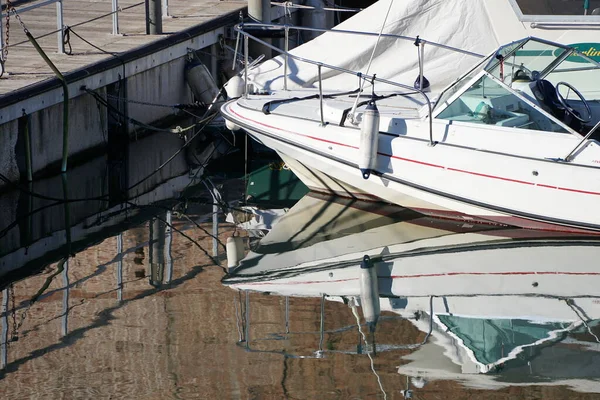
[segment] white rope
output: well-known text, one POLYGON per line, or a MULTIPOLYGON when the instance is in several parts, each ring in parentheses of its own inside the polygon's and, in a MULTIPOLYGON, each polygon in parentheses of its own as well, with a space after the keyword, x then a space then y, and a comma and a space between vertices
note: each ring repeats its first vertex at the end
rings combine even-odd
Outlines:
POLYGON ((574 311, 581 321, 586 328, 589 334, 595 338, 596 342, 600 343, 600 340, 596 334, 592 331, 590 326, 587 323, 580 313, 578 312, 574 306, 574 301, 570 299, 566 299, 565 301, 570 308, 574 311))
MULTIPOLYGON (((393 2, 393 0, 390 0, 390 3, 382 25, 379 33, 377 37, 376 42, 371 55, 370 58, 365 75, 369 75, 370 68, 379 42, 387 21, 393 2)), ((351 111, 350 115, 350 119, 353 124, 356 124, 355 118, 355 114, 360 96, 362 92, 364 87, 365 81, 363 78, 362 80, 359 91, 356 96, 356 98, 351 111)))
POLYGON ((357 302, 355 298, 351 306, 354 315, 356 319, 359 332, 362 336, 365 343, 367 347, 367 354, 370 360, 370 366, 372 371, 376 377, 381 391, 383 394, 385 400, 387 399, 387 395, 383 387, 379 376, 374 367, 374 362, 370 352, 369 352, 367 339, 361 328, 360 318, 357 311, 357 302))

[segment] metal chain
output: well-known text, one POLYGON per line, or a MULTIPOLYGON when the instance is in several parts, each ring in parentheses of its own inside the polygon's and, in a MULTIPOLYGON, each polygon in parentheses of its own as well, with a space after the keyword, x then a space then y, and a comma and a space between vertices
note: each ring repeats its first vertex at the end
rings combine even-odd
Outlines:
POLYGON ((11 8, 14 8, 10 0, 6 0, 6 21, 5 26, 6 24, 5 42, 3 48, 2 57, 2 61, 5 62, 7 58, 8 52, 9 42, 10 14, 11 8))

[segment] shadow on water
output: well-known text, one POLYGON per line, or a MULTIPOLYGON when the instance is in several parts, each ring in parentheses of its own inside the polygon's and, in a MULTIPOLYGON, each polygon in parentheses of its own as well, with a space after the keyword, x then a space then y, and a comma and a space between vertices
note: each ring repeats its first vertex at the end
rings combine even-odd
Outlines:
POLYGON ((194 278, 202 272, 205 267, 210 266, 214 266, 214 264, 205 266, 197 266, 191 267, 189 272, 185 275, 179 278, 172 280, 169 288, 157 288, 149 289, 141 293, 130 299, 124 300, 117 305, 113 307, 106 308, 98 315, 93 323, 87 326, 71 331, 61 338, 59 342, 43 348, 35 350, 25 357, 13 361, 7 364, 4 370, 0 370, 0 379, 4 378, 7 373, 15 372, 20 366, 27 362, 36 358, 45 356, 49 353, 74 344, 79 340, 83 338, 85 333, 109 324, 114 319, 113 312, 128 304, 165 290, 177 287, 185 282, 194 278))

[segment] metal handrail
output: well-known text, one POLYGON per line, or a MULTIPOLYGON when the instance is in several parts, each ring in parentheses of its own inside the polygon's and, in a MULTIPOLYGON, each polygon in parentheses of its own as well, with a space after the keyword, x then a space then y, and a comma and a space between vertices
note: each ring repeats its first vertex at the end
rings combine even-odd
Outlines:
MULTIPOLYGON (((296 60, 317 66, 319 70, 323 67, 340 72, 358 76, 359 78, 374 82, 378 82, 409 90, 414 93, 418 93, 424 98, 428 108, 428 112, 430 137, 430 145, 433 146, 437 143, 433 139, 432 108, 431 102, 427 95, 420 89, 385 79, 379 78, 374 75, 363 74, 360 72, 349 70, 345 68, 319 62, 295 55, 280 49, 244 31, 244 27, 275 27, 285 29, 286 27, 295 29, 300 27, 286 25, 251 23, 240 23, 234 26, 234 31, 244 36, 245 57, 247 66, 248 50, 248 40, 251 39, 273 50, 285 55, 286 60, 289 56, 296 60)), ((245 98, 248 94, 248 78, 247 67, 244 71, 244 88, 245 98)), ((397 35, 390 35, 392 36, 408 40, 413 39, 408 37, 397 35)), ((327 31, 327 30, 312 28, 307 28, 308 30, 327 31)), ((378 35, 365 32, 357 32, 359 34, 378 35)), ((287 79, 287 69, 284 73, 284 79, 287 79)), ((319 84, 321 87, 321 74, 319 74, 319 84)), ((342 33, 349 33, 353 31, 342 31, 342 33)), ((323 95, 319 97, 322 103, 323 95)), ((441 45, 441 46, 450 48, 450 46, 441 45)), ((336 29, 330 32, 338 32, 336 29)), ((320 119, 323 120, 322 114, 320 119)))
MULTIPOLYGON (((287 24, 263 23, 242 23, 241 25, 252 28, 252 27, 273 28, 279 30, 287 28, 303 31, 322 32, 330 32, 335 33, 378 37, 380 34, 372 32, 337 29, 328 29, 296 26, 287 24)), ((485 55, 450 46, 420 38, 409 36, 383 33, 379 36, 384 37, 395 38, 415 42, 417 39, 425 44, 427 44, 444 49, 480 58, 486 57, 485 55)))
MULTIPOLYGON (((63 9, 62 4, 63 0, 46 0, 39 3, 21 7, 14 7, 10 9, 4 6, 6 10, 4 13, 0 12, 0 54, 3 48, 8 47, 15 47, 28 42, 28 39, 5 47, 3 32, 3 20, 11 13, 16 15, 42 7, 53 3, 57 3, 57 29, 48 33, 35 37, 38 39, 56 33, 58 34, 58 53, 64 54, 64 31, 65 27, 63 19, 63 9)), ((125 7, 119 7, 118 0, 111 0, 111 12, 102 14, 98 16, 85 21, 80 22, 69 27, 72 28, 89 23, 105 17, 112 16, 112 35, 120 35, 118 14, 129 9, 145 4, 145 0, 125 7)), ((168 0, 162 0, 162 8, 163 16, 169 17, 169 9, 168 0)))
POLYGON ((63 7, 62 0, 47 0, 40 3, 18 8, 13 7, 11 8, 6 7, 6 13, 0 13, 0 52, 2 52, 4 48, 4 35, 2 21, 12 13, 15 14, 19 14, 39 8, 56 2, 57 14, 57 32, 58 53, 64 54, 64 33, 63 29, 64 25, 63 16, 63 7))

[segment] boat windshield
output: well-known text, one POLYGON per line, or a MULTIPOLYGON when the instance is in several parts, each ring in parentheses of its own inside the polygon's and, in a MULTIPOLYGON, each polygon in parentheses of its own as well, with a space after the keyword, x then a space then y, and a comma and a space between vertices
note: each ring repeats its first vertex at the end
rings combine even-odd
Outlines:
POLYGON ((597 123, 597 117, 592 121, 592 109, 596 109, 600 96, 600 65, 593 57, 600 59, 600 51, 593 48, 582 51, 577 49, 534 38, 527 38, 502 47, 444 91, 436 104, 434 114, 436 118, 456 121, 544 131, 566 133, 570 131, 566 126, 581 133, 582 128, 569 122, 560 101, 566 102, 570 108, 586 122, 597 123))
POLYGON ((568 132, 564 127, 545 114, 541 112, 484 72, 484 73, 457 98, 452 101, 442 112, 437 115, 438 119, 506 127, 564 133, 568 132))

